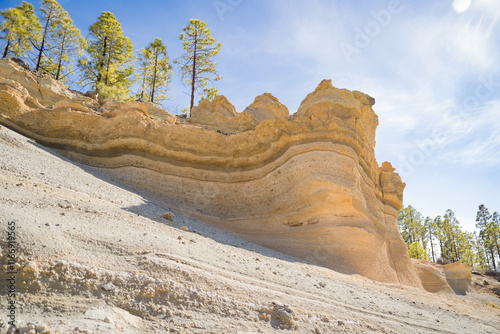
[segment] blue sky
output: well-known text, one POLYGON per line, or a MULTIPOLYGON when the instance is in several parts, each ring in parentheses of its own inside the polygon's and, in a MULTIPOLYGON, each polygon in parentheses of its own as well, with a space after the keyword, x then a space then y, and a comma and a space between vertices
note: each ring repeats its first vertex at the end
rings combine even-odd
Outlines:
MULTIPOLYGON (((206 21, 214 38, 223 45, 217 59, 219 72, 224 78, 215 85, 241 112, 256 96, 266 92, 272 93, 294 113, 303 99, 324 78, 332 79, 336 87, 362 91, 376 98, 374 109, 381 121, 377 133, 377 162, 390 161, 407 184, 404 201, 432 218, 452 208, 465 229, 473 230, 478 206, 484 203, 491 211, 500 211, 500 0, 362 0, 358 1, 296 0, 156 0, 152 1, 104 0, 60 0, 84 35, 103 10, 114 13, 136 49, 143 48, 158 36, 167 44, 169 58, 180 57, 182 51, 179 35, 192 17, 206 21)), ((163 102, 166 107, 179 110, 189 104, 188 90, 182 86, 179 73, 176 67, 172 90, 175 100, 163 102)), ((22 1, 0 0, 1 8, 17 6, 22 1)), ((32 2, 38 8, 41 0, 32 2)))

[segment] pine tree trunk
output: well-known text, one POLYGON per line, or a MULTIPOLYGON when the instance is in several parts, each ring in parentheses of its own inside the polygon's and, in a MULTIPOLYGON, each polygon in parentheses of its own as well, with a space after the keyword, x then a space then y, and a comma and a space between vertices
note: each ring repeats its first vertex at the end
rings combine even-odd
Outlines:
POLYGON ((40 67, 41 60, 43 55, 44 48, 48 25, 50 21, 51 16, 50 13, 47 19, 43 34, 41 46, 40 46, 38 58, 36 67, 35 71, 38 71, 40 67))
POLYGON ((435 255, 433 245, 432 238, 432 234, 430 234, 430 238, 431 250, 433 260, 434 264, 436 261, 435 259, 435 255))
POLYGON ((494 271, 496 272, 496 266, 495 262, 494 253, 492 248, 490 248, 490 253, 492 261, 494 271))
POLYGON ((110 41, 109 51, 109 55, 108 60, 106 73, 105 82, 106 85, 109 85, 109 75, 111 59, 113 43, 113 40, 110 41))
POLYGON ((140 99, 143 100, 144 94, 145 85, 146 75, 146 70, 143 75, 142 81, 141 92, 140 99))
POLYGON ((1 58, 5 58, 7 56, 10 45, 10 41, 11 43, 10 38, 7 42, 6 46, 4 50, 3 57, 1 58))
POLYGON ((191 84, 191 95, 190 110, 190 114, 194 104, 194 100, 195 84, 196 74, 196 70, 197 52, 196 54, 197 48, 197 34, 195 34, 194 46, 193 63, 192 83, 191 84))
POLYGON ((101 60, 98 66, 97 83, 101 82, 102 80, 102 76, 101 71, 103 67, 104 66, 107 49, 107 37, 105 37, 104 41, 103 50, 101 58, 101 60))
POLYGON ((156 85, 157 67, 157 63, 158 53, 156 49, 155 58, 155 63, 153 79, 152 89, 150 101, 152 103, 154 103, 155 85, 156 85))
POLYGON ((55 78, 57 80, 59 80, 60 75, 62 66, 62 62, 64 51, 64 46, 66 35, 66 33, 63 37, 61 44, 61 48, 60 50, 59 57, 58 66, 55 78))
POLYGON ((459 259, 459 253, 457 249, 456 244, 455 238, 453 233, 453 231, 451 235, 452 239, 452 247, 454 254, 454 262, 457 262, 459 259))
POLYGON ((496 247, 497 253, 497 254, 500 258, 500 247, 498 242, 498 238, 495 227, 493 225, 493 232, 494 232, 493 234, 496 247))

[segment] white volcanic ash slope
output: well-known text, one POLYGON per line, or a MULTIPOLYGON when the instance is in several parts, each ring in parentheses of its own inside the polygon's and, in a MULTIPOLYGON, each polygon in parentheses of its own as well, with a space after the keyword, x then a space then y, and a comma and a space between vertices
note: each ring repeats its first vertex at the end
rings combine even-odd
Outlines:
MULTIPOLYGON (((500 305, 498 298, 473 293, 460 297, 448 294, 431 294, 416 288, 374 282, 356 275, 345 275, 280 254, 235 237, 177 213, 172 223, 159 217, 170 209, 155 204, 155 198, 141 197, 106 175, 106 170, 86 167, 69 161, 2 126, 0 130, 0 186, 1 262, 6 264, 6 230, 8 221, 15 221, 17 241, 17 319, 19 329, 25 332, 31 327, 48 333, 270 333, 293 327, 299 333, 498 333, 500 314, 498 310, 485 305, 489 300, 500 305)), ((7 296, 2 293, 0 300, 4 314, 0 314, 0 333, 5 333, 7 296)), ((1 270, 0 281, 6 279, 6 271, 1 270)))

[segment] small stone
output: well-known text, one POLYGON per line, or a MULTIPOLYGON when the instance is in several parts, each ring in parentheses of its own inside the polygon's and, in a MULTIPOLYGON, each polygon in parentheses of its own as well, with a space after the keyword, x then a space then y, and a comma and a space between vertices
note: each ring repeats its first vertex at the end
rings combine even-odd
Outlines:
POLYGON ((178 236, 178 240, 182 240, 183 238, 180 236, 178 236))
POLYGON ((115 286, 111 283, 108 283, 102 286, 103 291, 104 290, 107 291, 111 291, 115 290, 115 286))
POLYGON ((339 326, 341 326, 345 325, 345 322, 341 320, 339 320, 338 323, 339 326))
POLYGON ((181 226, 180 229, 184 231, 189 232, 189 228, 185 226, 181 226))
POLYGON ((104 317, 104 322, 111 324, 115 323, 114 322, 110 317, 106 317, 105 319, 104 317))
POLYGON ((162 218, 169 221, 173 221, 175 217, 175 215, 171 212, 167 212, 165 213, 160 217, 162 218))
POLYGON ((72 204, 68 201, 66 201, 58 203, 58 206, 61 208, 66 209, 70 209, 74 208, 72 204))
POLYGON ((326 287, 326 283, 322 282, 319 283, 319 284, 322 288, 326 287))
POLYGON ((35 330, 39 333, 43 333, 47 331, 47 325, 42 323, 43 324, 38 324, 35 326, 35 330))
POLYGON ((24 266, 23 271, 23 272, 28 273, 29 273, 33 274, 38 272, 38 268, 35 262, 31 261, 24 266))

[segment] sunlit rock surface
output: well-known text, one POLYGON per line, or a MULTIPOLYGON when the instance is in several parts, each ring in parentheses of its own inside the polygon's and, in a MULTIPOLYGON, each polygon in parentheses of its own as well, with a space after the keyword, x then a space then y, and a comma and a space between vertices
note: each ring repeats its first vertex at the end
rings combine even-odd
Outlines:
POLYGON ((472 275, 471 268, 466 265, 459 262, 443 265, 434 264, 424 260, 411 259, 419 275, 425 290, 435 293, 438 292, 452 292, 459 295, 464 295, 471 290, 472 275))
POLYGON ((374 155, 375 135, 378 119, 372 108, 375 100, 364 93, 334 88, 330 80, 323 80, 316 89, 306 97, 296 113, 290 117, 287 108, 270 94, 260 95, 243 113, 237 113, 226 97, 220 96, 213 101, 202 101, 192 112, 192 116, 179 125, 169 113, 152 118, 152 106, 136 102, 108 104, 100 107, 95 100, 65 89, 63 85, 49 78, 41 78, 7 60, 0 62, 0 123, 55 149, 69 158, 86 164, 105 168, 125 182, 152 195, 158 201, 172 208, 259 244, 347 274, 358 274, 378 281, 420 286, 420 279, 410 260, 397 228, 397 212, 401 207, 404 184, 388 162, 379 167, 374 155))

